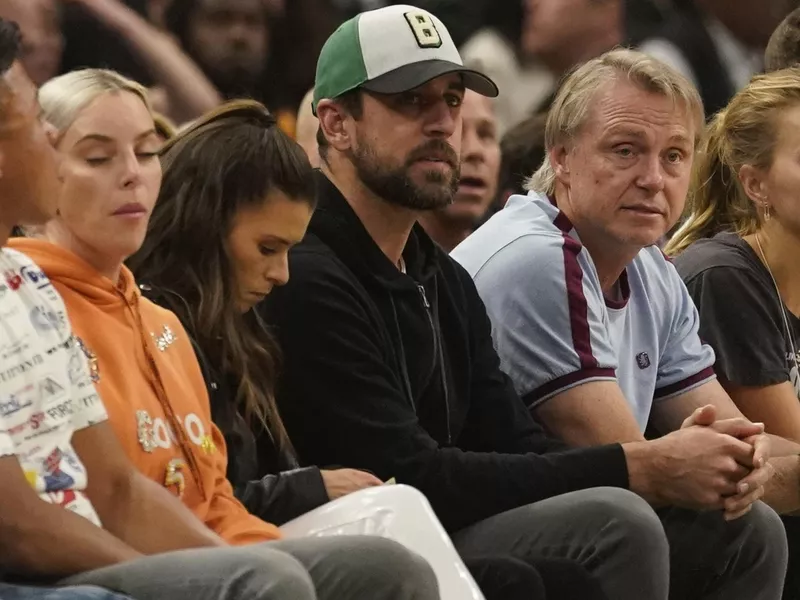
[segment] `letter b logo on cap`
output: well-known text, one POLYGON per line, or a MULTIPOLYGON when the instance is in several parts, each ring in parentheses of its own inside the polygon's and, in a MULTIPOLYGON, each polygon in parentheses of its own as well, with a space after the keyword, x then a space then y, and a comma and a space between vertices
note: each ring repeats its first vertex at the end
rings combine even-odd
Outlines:
POLYGON ((428 14, 422 11, 411 11, 404 14, 413 32, 418 44, 422 48, 439 48, 442 44, 442 40, 433 22, 428 14))

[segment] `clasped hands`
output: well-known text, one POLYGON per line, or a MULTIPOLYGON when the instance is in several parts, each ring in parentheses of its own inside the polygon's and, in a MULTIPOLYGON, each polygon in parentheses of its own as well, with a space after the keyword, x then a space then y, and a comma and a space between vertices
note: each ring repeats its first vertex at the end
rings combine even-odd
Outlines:
POLYGON ((707 498, 710 504, 703 508, 722 509, 726 520, 734 520, 749 512, 753 504, 764 495, 765 487, 774 473, 773 467, 769 464, 770 454, 770 439, 764 432, 764 423, 753 423, 744 418, 716 420, 716 409, 712 404, 698 409, 682 423, 681 430, 693 428, 707 428, 734 438, 735 442, 729 439, 727 447, 715 452, 715 448, 706 448, 709 452, 707 463, 710 468, 713 462, 717 472, 707 498), (727 458, 728 464, 719 462, 727 458))

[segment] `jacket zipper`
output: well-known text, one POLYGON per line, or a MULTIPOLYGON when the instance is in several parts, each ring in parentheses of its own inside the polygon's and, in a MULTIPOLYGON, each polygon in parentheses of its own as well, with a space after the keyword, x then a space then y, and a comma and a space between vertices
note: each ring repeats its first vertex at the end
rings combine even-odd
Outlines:
POLYGON ((434 342, 434 369, 438 368, 443 389, 446 411, 446 423, 448 444, 452 444, 450 416, 449 393, 446 377, 444 370, 444 364, 442 346, 438 329, 435 324, 431 305, 427 297, 425 289, 421 284, 417 284, 428 319, 434 342))

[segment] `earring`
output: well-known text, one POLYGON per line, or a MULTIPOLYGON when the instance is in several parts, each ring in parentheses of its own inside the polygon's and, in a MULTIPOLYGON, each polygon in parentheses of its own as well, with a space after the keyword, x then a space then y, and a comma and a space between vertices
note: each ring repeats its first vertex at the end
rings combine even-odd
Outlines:
POLYGON ((770 205, 765 203, 764 208, 764 221, 767 222, 771 219, 770 206, 770 205))

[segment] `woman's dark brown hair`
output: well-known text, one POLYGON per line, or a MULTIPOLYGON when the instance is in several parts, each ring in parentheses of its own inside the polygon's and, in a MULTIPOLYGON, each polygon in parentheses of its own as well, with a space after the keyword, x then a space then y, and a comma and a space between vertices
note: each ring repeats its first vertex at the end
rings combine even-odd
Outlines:
POLYGON ((255 310, 242 315, 237 307, 233 270, 226 251, 226 243, 236 213, 242 208, 263 203, 270 190, 278 189, 291 199, 314 206, 314 179, 312 169, 303 150, 277 127, 275 119, 264 106, 254 101, 240 100, 224 104, 169 140, 161 150, 163 182, 143 246, 128 262, 138 281, 172 297, 169 307, 175 311, 197 344, 204 358, 229 380, 238 382, 237 402, 247 420, 257 419, 266 427, 278 447, 289 443, 277 410, 274 393, 279 361, 278 346, 255 310))

